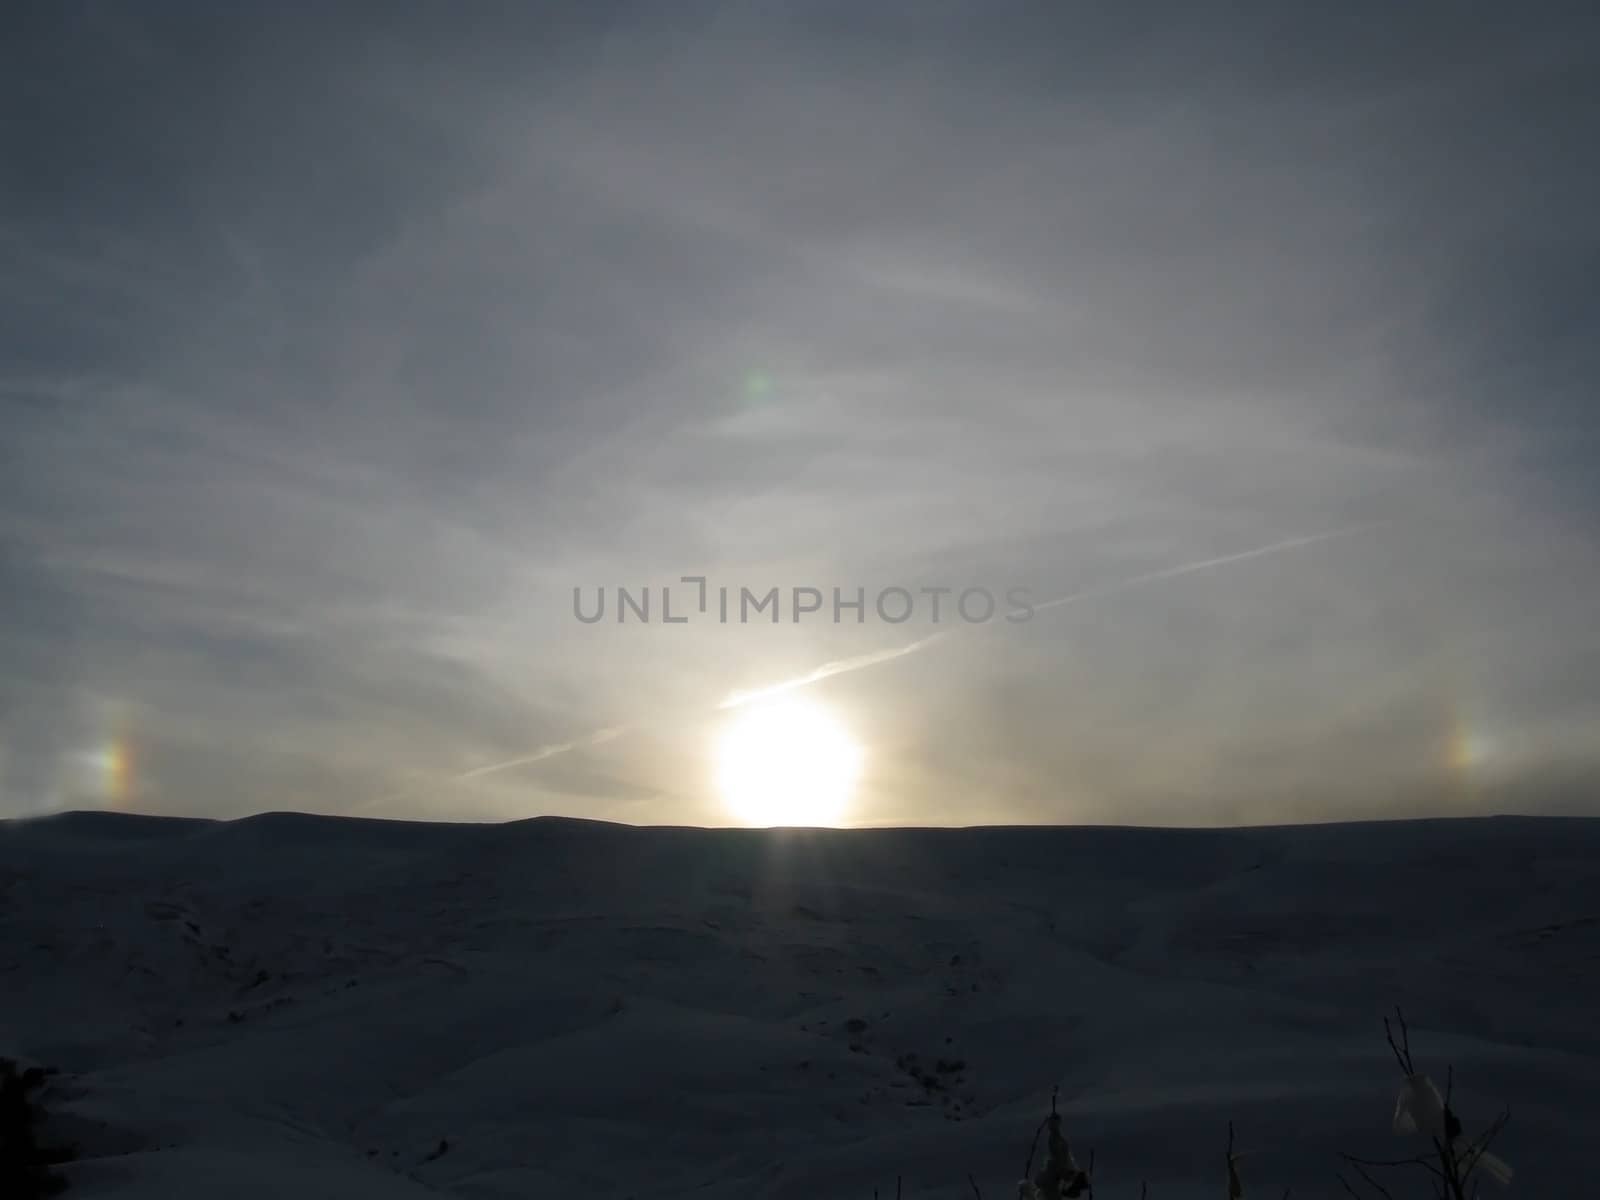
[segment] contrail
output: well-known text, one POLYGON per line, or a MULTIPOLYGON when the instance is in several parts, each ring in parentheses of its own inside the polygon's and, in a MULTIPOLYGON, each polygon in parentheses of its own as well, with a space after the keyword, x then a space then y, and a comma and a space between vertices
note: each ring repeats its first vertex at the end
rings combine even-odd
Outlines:
POLYGON ((1335 530, 1293 538, 1244 551, 1157 570, 1095 587, 1089 587, 1062 597, 1036 604, 1032 607, 1037 611, 1060 607, 1083 599, 1115 593, 1145 584, 1248 560, 1352 534, 1385 522, 1373 521, 1344 527, 1335 530))
MULTIPOLYGON (((1112 594, 1150 583, 1240 562, 1349 535, 1386 522, 1372 521, 1289 539, 1239 552, 1152 571, 1106 584, 1088 587, 1032 606, 1035 612, 1062 607, 1081 600, 1112 594)), ((717 706, 718 711, 788 692, 836 675, 855 671, 900 658, 920 650, 958 631, 952 628, 900 647, 882 650, 823 665, 802 676, 758 690, 735 694, 717 706)))
MULTIPOLYGON (((802 676, 767 687, 733 694, 709 711, 724 711, 774 697, 812 684, 835 675, 858 670, 907 655, 949 636, 954 630, 937 633, 900 647, 890 648, 824 664, 802 676)), ((540 762, 565 753, 602 744, 620 737, 638 726, 617 726, 604 729, 583 738, 547 745, 522 756, 477 767, 445 779, 445 785, 454 785, 540 762)), ((392 801, 407 792, 384 798, 380 803, 392 801)))
POLYGON ((449 783, 458 783, 522 766, 528 765, 578 749, 602 744, 621 736, 630 729, 626 726, 604 728, 583 738, 561 743, 548 745, 521 757, 475 768, 450 778, 449 783))
MULTIPOLYGON (((522 756, 477 767, 453 776, 446 777, 442 782, 445 786, 457 785, 478 778, 532 764, 579 749, 599 745, 622 736, 633 728, 628 726, 615 726, 602 729, 581 738, 547 745, 522 756)), ((417 785, 384 795, 361 805, 363 809, 389 804, 418 794, 427 785, 417 785)))
POLYGON ((908 655, 951 635, 954 630, 937 633, 900 647, 890 648, 824 664, 802 676, 769 687, 743 692, 737 692, 716 706, 716 711, 726 710, 773 697, 820 681, 833 676, 862 669, 908 655))
MULTIPOLYGON (((1143 585, 1229 565, 1349 535, 1388 522, 1372 521, 1314 534, 1292 538, 1240 552, 1182 564, 1091 587, 1032 605, 1035 612, 1062 607, 1086 599, 1114 594, 1143 585)), ((734 693, 709 711, 725 711, 803 688, 838 675, 857 671, 908 656, 953 635, 959 630, 951 628, 903 645, 826 663, 803 675, 767 687, 734 693)), ((613 726, 571 741, 544 746, 523 756, 474 768, 446 779, 445 785, 454 785, 539 762, 563 754, 613 741, 639 726, 613 726)), ((399 797, 392 796, 373 803, 384 803, 399 797)))

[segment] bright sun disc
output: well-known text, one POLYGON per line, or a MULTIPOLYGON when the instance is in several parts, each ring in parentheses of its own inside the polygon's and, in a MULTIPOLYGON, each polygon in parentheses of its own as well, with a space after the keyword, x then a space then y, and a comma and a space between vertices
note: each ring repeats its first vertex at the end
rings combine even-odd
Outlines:
POLYGON ((861 765, 862 752, 841 725, 822 707, 802 700, 783 698, 754 705, 734 718, 721 737, 718 756, 718 781, 725 803, 736 820, 755 826, 823 826, 839 824, 846 813, 861 765))

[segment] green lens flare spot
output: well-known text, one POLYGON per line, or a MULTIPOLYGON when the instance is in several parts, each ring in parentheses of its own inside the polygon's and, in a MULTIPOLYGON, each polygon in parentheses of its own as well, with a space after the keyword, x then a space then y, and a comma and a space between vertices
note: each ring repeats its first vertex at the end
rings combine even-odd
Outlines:
POLYGON ((769 401, 773 394, 773 384, 769 375, 761 371, 751 371, 746 374, 744 384, 744 392, 747 402, 756 403, 763 403, 769 401))

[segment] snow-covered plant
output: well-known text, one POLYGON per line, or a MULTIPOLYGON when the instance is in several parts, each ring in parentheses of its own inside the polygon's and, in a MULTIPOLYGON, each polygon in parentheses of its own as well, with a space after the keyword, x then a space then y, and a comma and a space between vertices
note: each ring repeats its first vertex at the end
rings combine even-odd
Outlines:
MULTIPOLYGON (((1511 1182, 1513 1170, 1504 1160, 1490 1153, 1488 1148, 1509 1121, 1509 1110, 1503 1110, 1481 1135, 1468 1139, 1452 1103, 1453 1068, 1447 1068, 1446 1086, 1442 1093, 1431 1077, 1417 1069, 1409 1045, 1409 1031, 1402 1012, 1396 1008, 1396 1028, 1385 1018, 1384 1024, 1387 1040, 1403 1075, 1393 1112, 1392 1127, 1396 1135, 1427 1139, 1428 1149, 1411 1157, 1390 1162, 1375 1162, 1346 1154, 1342 1156, 1373 1189, 1383 1195, 1389 1195, 1363 1168, 1414 1165, 1424 1167, 1435 1180, 1435 1192, 1447 1200, 1473 1200, 1478 1194, 1474 1184, 1479 1173, 1503 1187, 1511 1182)), ((1340 1177, 1347 1191, 1356 1194, 1350 1184, 1340 1177)))
MULTIPOLYGON (((1036 1130, 1022 1178, 1018 1182, 1018 1200, 1056 1200, 1079 1197, 1090 1200, 1094 1197, 1093 1171, 1095 1157, 1091 1149, 1086 1167, 1078 1163, 1061 1129, 1062 1119, 1057 1109, 1057 1093, 1053 1091, 1050 1113, 1036 1130), (1036 1173, 1031 1168, 1040 1133, 1048 1132, 1045 1161, 1036 1173)), ((1241 1154, 1234 1148, 1234 1128, 1229 1122, 1226 1152, 1226 1175, 1225 1200, 1243 1200, 1245 1194, 1238 1167, 1241 1154)), ((1141 1183, 1139 1200, 1147 1200, 1147 1186, 1141 1183)), ((973 1180, 972 1188, 978 1200, 983 1198, 973 1180)))
MULTIPOLYGON (((1053 1089, 1050 1112, 1035 1134, 1023 1176, 1018 1185, 1019 1200, 1057 1200, 1061 1198, 1092 1197, 1093 1191, 1090 1173, 1077 1163, 1061 1130, 1061 1117, 1057 1109, 1057 1093, 1053 1089), (1037 1144, 1039 1132, 1048 1131, 1045 1161, 1037 1173, 1031 1171, 1034 1148, 1037 1144)), ((1091 1153, 1089 1166, 1092 1170, 1093 1160, 1091 1153)))
MULTIPOLYGON (((1377 1197, 1394 1200, 1394 1195, 1368 1173, 1367 1168, 1421 1166, 1433 1176, 1435 1196, 1442 1200, 1481 1200, 1475 1184, 1480 1176, 1505 1186, 1513 1175, 1511 1167, 1488 1149, 1510 1118, 1506 1110, 1478 1137, 1468 1139, 1452 1103, 1453 1072, 1448 1073, 1443 1093, 1428 1075, 1418 1070, 1411 1056, 1408 1028, 1397 1007, 1398 1036, 1387 1018, 1383 1021, 1388 1041, 1402 1072, 1402 1080, 1391 1122, 1396 1135, 1427 1138, 1431 1152, 1392 1161, 1378 1161, 1342 1154, 1342 1158, 1377 1197)), ((1094 1200, 1094 1156, 1091 1150, 1085 1166, 1078 1163, 1062 1130, 1057 1090, 1052 1091, 1050 1111, 1035 1131, 1022 1176, 1017 1183, 1017 1200, 1094 1200), (1043 1165, 1035 1172, 1034 1161, 1041 1134, 1048 1134, 1043 1165)), ((1239 1163, 1245 1152, 1235 1149, 1234 1125, 1228 1122, 1223 1200, 1246 1200, 1239 1163)), ((1360 1200, 1360 1194, 1342 1174, 1338 1179, 1350 1196, 1360 1200)), ((967 1176, 975 1200, 984 1200, 975 1178, 967 1176)), ((1148 1189, 1141 1183, 1139 1200, 1148 1199, 1148 1189)), ((1289 1200, 1290 1191, 1284 1190, 1281 1200, 1289 1200)))

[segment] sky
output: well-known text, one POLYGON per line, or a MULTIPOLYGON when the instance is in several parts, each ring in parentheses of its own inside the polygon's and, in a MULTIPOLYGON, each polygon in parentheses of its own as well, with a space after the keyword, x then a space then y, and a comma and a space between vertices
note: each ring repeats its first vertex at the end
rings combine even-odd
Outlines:
POLYGON ((639 823, 726 824, 715 750, 736 697, 787 684, 834 715, 863 751, 848 824, 1269 823, 1481 812, 1599 813, 1600 341, 1600 22, 1585 5, 1037 4, 945 0, 232 5, 24 0, 0 17, 0 816, 92 807, 225 817, 282 809, 401 818, 490 821, 553 813, 639 823), (618 587, 653 597, 649 620, 618 620, 618 587), (822 607, 794 618, 795 589, 816 588, 822 607), (781 613, 738 611, 777 587, 781 613))

